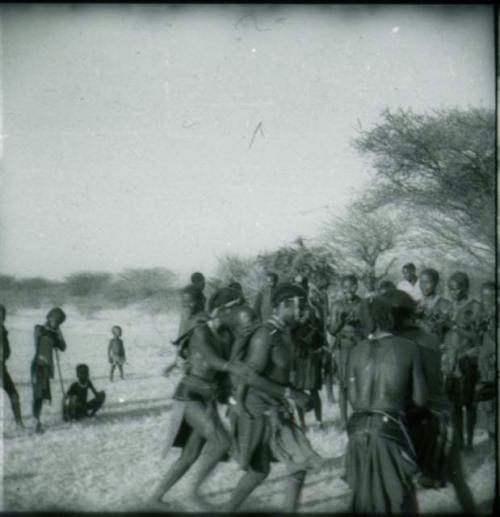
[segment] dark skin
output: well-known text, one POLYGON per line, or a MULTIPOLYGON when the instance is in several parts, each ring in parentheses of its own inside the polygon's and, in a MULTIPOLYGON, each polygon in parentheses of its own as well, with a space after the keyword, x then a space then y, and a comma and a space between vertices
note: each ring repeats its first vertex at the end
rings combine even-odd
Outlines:
MULTIPOLYGON (((213 470, 217 464, 228 452, 230 448, 230 438, 218 419, 212 418, 205 403, 200 401, 189 401, 186 405, 184 417, 193 430, 178 460, 174 463, 161 481, 152 498, 154 504, 162 503, 163 497, 170 489, 189 469, 198 459, 205 444, 208 443, 208 452, 202 459, 202 464, 198 473, 190 499, 204 509, 207 505, 200 493, 201 485, 213 470)), ((219 371, 228 371, 234 375, 244 375, 249 369, 240 363, 236 363, 228 365, 227 361, 218 355, 215 330, 220 324, 220 320, 214 319, 210 324, 201 326, 195 329, 189 342, 189 373, 211 382, 219 371)), ((194 310, 196 304, 188 299, 191 295, 185 293, 183 297, 183 303, 194 310)))
MULTIPOLYGON (((46 327, 56 333, 58 338, 54 345, 62 351, 66 350, 66 345, 60 327, 63 322, 55 313, 47 318, 46 327)), ((37 432, 43 432, 42 429, 40 419, 43 403, 43 399, 35 399, 33 409, 34 416, 37 421, 37 432)), ((45 364, 49 365, 49 358, 39 353, 38 358, 38 363, 42 365, 45 364)), ((35 339, 38 339, 37 333, 39 328, 38 325, 35 329, 35 339)))
POLYGON ((412 284, 415 285, 417 281, 417 277, 416 272, 413 268, 405 267, 402 270, 402 274, 405 280, 406 280, 412 284))
POLYGON ((354 410, 404 411, 408 404, 408 393, 411 393, 411 399, 416 406, 423 406, 427 400, 427 388, 423 374, 421 359, 415 343, 392 336, 387 336, 377 340, 378 344, 368 341, 362 342, 351 351, 348 367, 348 399, 354 410))
MULTIPOLYGON (((353 333, 353 346, 356 339, 354 330, 359 324, 359 308, 361 300, 357 295, 358 284, 349 278, 343 281, 341 286, 344 297, 344 301, 335 303, 332 309, 332 313, 330 321, 329 332, 335 337, 342 333, 353 333)), ((339 388, 339 403, 342 427, 344 430, 347 423, 347 414, 348 410, 347 405, 346 386, 342 384, 339 388)), ((345 362, 344 356, 345 352, 339 349, 335 352, 339 354, 339 360, 345 362)))
POLYGON ((426 305, 432 304, 433 299, 437 296, 436 292, 438 284, 432 276, 423 272, 420 276, 420 288, 424 298, 417 308, 416 314, 419 324, 426 332, 430 332, 438 337, 440 341, 443 339, 444 334, 451 326, 451 321, 450 317, 451 309, 451 304, 446 300, 442 299, 437 302, 431 311, 425 308, 426 305))
MULTIPOLYGON (((247 384, 262 391, 272 398, 279 399, 283 398, 285 394, 284 384, 288 384, 290 368, 293 360, 293 342, 289 340, 287 345, 276 350, 271 347, 272 341, 272 336, 269 329, 262 326, 252 337, 249 343, 245 359, 245 363, 251 367, 252 373, 245 377, 247 384), (266 370, 266 378, 262 375, 266 370)), ((233 492, 230 500, 222 509, 226 511, 235 511, 243 502, 266 478, 270 470, 270 457, 264 457, 265 467, 262 471, 256 471, 250 467, 240 480, 233 492)), ((302 301, 299 306, 292 299, 282 301, 275 309, 275 315, 284 326, 290 328, 296 325, 304 306, 302 301)), ((305 473, 301 473, 301 475, 289 478, 288 483, 285 511, 294 511, 298 502, 305 477, 305 473)), ((305 393, 297 390, 291 390, 292 396, 298 406, 305 407, 309 399, 305 393)))
MULTIPOLYGON (((446 409, 449 403, 444 394, 442 377, 440 367, 440 354, 434 336, 423 331, 413 325, 410 318, 402 323, 402 329, 398 335, 417 343, 422 361, 422 372, 429 391, 426 407, 438 412, 446 409)), ((447 464, 445 469, 448 480, 452 483, 456 496, 466 514, 474 514, 474 502, 471 490, 466 482, 461 461, 458 441, 454 439, 446 460, 447 464)), ((420 481, 427 486, 439 486, 439 482, 431 479, 424 478, 420 481)), ((428 416, 420 418, 431 418, 428 416)))
MULTIPOLYGON (((464 283, 452 277, 448 283, 448 289, 453 305, 453 315, 451 323, 451 329, 447 335, 443 349, 450 357, 467 357, 476 358, 479 352, 476 324, 480 318, 480 304, 472 301, 469 305, 466 313, 461 313, 468 299, 468 286, 464 283)), ((477 420, 477 413, 476 406, 472 400, 465 404, 465 411, 467 431, 467 449, 471 451, 475 425, 477 420)), ((464 448, 463 427, 463 406, 458 402, 454 400, 453 407, 453 415, 455 428, 456 432, 459 437, 460 445, 464 448)), ((466 382, 472 382, 471 379, 466 379, 466 382)))

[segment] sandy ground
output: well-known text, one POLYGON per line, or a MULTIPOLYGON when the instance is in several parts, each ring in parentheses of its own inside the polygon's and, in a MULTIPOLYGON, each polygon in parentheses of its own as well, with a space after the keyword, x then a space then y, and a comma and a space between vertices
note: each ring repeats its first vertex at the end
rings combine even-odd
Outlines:
MULTIPOLYGON (((89 365, 92 379, 97 389, 105 389, 107 397, 105 406, 95 419, 84 423, 63 423, 61 417, 61 391, 57 375, 52 384, 53 404, 44 407, 42 419, 48 430, 43 436, 33 434, 34 422, 31 416, 31 397, 29 367, 34 351, 33 328, 36 323, 43 323, 47 309, 43 308, 10 315, 7 320, 12 352, 8 367, 19 391, 27 431, 16 432, 9 401, 4 399, 2 411, 3 436, 2 447, 3 489, 0 493, 1 508, 10 511, 55 510, 92 511, 122 511, 143 509, 159 478, 179 455, 175 448, 166 460, 159 458, 168 425, 173 390, 181 375, 176 369, 167 379, 160 372, 173 358, 173 348, 169 343, 176 335, 178 320, 176 315, 149 316, 136 309, 106 311, 87 321, 71 308, 62 329, 69 348, 60 356, 65 389, 74 380, 76 363, 84 362, 89 365), (122 326, 128 362, 125 366, 125 380, 120 380, 116 371, 114 383, 110 383, 107 350, 111 327, 114 323, 122 326)), ((323 393, 326 429, 321 430, 315 425, 313 415, 308 413, 308 436, 315 449, 327 460, 325 470, 307 477, 300 512, 344 512, 348 510, 350 490, 342 480, 342 460, 348 437, 338 429, 338 406, 329 406, 323 393)), ((493 458, 488 456, 487 435, 478 428, 474 452, 464 457, 465 470, 477 504, 483 513, 490 513, 494 493, 495 469, 493 458)), ((283 498, 284 467, 275 463, 268 481, 253 493, 241 511, 279 511, 283 498)), ((219 465, 204 487, 210 502, 217 503, 226 500, 241 474, 236 463, 231 461, 219 465)), ((439 490, 419 490, 418 496, 421 513, 459 512, 452 488, 439 490)), ((186 497, 196 471, 196 466, 171 490, 169 499, 186 505, 186 497)))

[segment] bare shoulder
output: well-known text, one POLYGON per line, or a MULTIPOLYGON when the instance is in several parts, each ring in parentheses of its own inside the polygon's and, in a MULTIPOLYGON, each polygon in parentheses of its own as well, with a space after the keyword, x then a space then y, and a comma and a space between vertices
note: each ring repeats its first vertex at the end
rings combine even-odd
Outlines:
POLYGON ((265 325, 263 325, 256 330, 252 337, 250 341, 250 346, 255 347, 266 347, 270 346, 272 340, 272 336, 275 331, 276 330, 272 329, 265 325))
POLYGON ((237 308, 236 313, 236 319, 238 323, 243 324, 247 324, 252 322, 256 320, 257 318, 256 312, 248 305, 242 305, 237 308))

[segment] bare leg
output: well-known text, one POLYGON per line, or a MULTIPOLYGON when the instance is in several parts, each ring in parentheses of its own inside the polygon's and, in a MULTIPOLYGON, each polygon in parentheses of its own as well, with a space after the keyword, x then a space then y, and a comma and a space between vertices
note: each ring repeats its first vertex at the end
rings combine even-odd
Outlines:
POLYGON ((301 408, 297 408, 297 412, 299 417, 300 423, 300 424, 304 430, 306 430, 305 413, 305 411, 301 408))
POLYGON ((123 370, 123 366, 122 364, 118 364, 119 372, 120 372, 120 376, 123 381, 124 378, 123 370))
POLYGON ((322 421, 322 405, 320 396, 318 390, 311 390, 311 396, 313 404, 315 416, 317 421, 321 423, 322 421))
POLYGON ((116 368, 116 364, 114 362, 111 367, 110 374, 110 379, 111 383, 113 381, 114 373, 114 372, 116 368))
POLYGON ((221 510, 231 512, 235 511, 248 497, 267 477, 270 471, 270 462, 269 451, 266 445, 261 445, 255 455, 259 466, 257 470, 251 466, 247 472, 242 477, 233 491, 230 499, 226 504, 222 506, 221 510))
POLYGON ((467 440, 467 448, 472 450, 473 446, 473 440, 475 427, 477 419, 477 414, 476 405, 472 404, 466 407, 466 418, 467 440))
POLYGON ((194 483, 193 490, 193 496, 195 500, 203 506, 206 504, 201 495, 201 486, 220 461, 229 451, 231 443, 230 438, 219 419, 216 408, 214 406, 209 413, 204 407, 197 411, 192 411, 188 410, 186 413, 186 420, 207 442, 207 454, 200 458, 201 465, 194 483))
POLYGON ((12 409, 15 417, 16 425, 18 427, 24 428, 24 424, 22 418, 19 395, 18 395, 17 391, 13 393, 12 393, 11 397, 10 397, 12 409))
POLYGON ((199 456, 205 441, 197 432, 193 431, 186 444, 179 459, 174 463, 159 484, 152 497, 152 502, 161 503, 164 496, 188 470, 193 464, 199 456))
POLYGON ((346 391, 342 384, 339 384, 339 404, 341 420, 342 429, 345 429, 347 424, 347 396, 346 391))
POLYGON ((306 475, 306 471, 301 471, 290 475, 287 480, 285 492, 284 511, 287 512, 295 512, 297 508, 304 483, 306 475))
POLYGON ((39 433, 43 432, 43 430, 40 419, 43 402, 44 401, 40 398, 41 399, 37 398, 34 400, 33 407, 33 415, 37 422, 36 427, 36 432, 39 433))
POLYGON ((459 437, 454 437, 448 459, 448 477, 453 486, 457 498, 465 514, 472 515, 475 513, 475 506, 473 496, 469 486, 467 484, 463 470, 459 446, 457 439, 459 437))
POLYGON ((455 403, 453 406, 452 418, 453 422, 454 431, 456 435, 460 449, 464 447, 463 419, 463 411, 461 405, 455 403))

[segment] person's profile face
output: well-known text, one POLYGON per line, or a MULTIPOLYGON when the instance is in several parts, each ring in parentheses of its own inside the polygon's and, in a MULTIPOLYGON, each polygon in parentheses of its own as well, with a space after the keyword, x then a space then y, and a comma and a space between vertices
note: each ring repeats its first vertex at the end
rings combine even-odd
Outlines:
POLYGON ((4 309, 0 309, 0 323, 3 324, 5 323, 6 317, 6 311, 4 309))
POLYGON ((434 294, 436 290, 437 284, 432 278, 431 276, 425 273, 421 274, 419 282, 420 282, 420 287, 421 291, 424 296, 430 296, 434 294))
POLYGON ((117 337, 121 337, 122 333, 122 332, 121 328, 118 327, 114 327, 112 330, 113 335, 117 337))
POLYGON ((448 282, 448 288, 451 299, 456 302, 466 298, 467 294, 467 291, 464 286, 460 284, 457 280, 453 279, 448 282))
POLYGON ((344 280, 342 283, 342 291, 344 295, 348 300, 352 300, 355 296, 357 291, 358 286, 357 283, 352 281, 353 280, 344 280))

